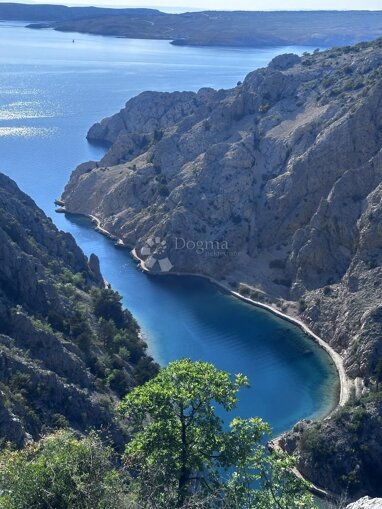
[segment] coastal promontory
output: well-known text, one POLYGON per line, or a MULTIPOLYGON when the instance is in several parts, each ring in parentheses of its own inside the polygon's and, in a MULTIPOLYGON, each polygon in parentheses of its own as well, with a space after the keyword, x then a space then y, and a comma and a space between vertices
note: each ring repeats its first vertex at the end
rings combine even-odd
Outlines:
POLYGON ((253 300, 269 303, 286 313, 298 317, 340 354, 353 387, 347 404, 322 423, 303 423, 284 439, 284 447, 298 456, 300 469, 307 477, 333 492, 380 494, 382 471, 381 431, 382 403, 380 384, 382 376, 382 233, 381 229, 382 165, 382 40, 298 56, 291 54, 275 58, 267 68, 256 70, 230 90, 202 89, 198 92, 144 93, 130 100, 120 112, 92 127, 88 134, 88 140, 106 143, 110 147, 102 161, 83 164, 75 170, 63 194, 66 211, 95 216, 102 227, 135 252, 151 272, 194 273, 212 277, 253 300))

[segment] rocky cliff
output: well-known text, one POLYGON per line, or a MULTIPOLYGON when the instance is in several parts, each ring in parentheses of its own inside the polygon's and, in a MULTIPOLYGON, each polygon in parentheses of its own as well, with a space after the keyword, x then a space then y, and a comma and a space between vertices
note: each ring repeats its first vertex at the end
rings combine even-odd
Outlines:
MULTIPOLYGON (((372 42, 302 56, 286 55, 275 58, 267 68, 254 71, 232 90, 201 89, 198 93, 144 93, 130 100, 121 112, 90 128, 88 139, 112 145, 102 161, 83 164, 74 171, 62 197, 68 211, 96 215, 107 230, 119 237, 139 255, 153 272, 169 271, 202 273, 224 281, 247 295, 275 303, 284 310, 297 314, 343 356, 348 376, 357 380, 355 400, 377 390, 382 354, 382 221, 382 39, 372 42)), ((374 401, 363 405, 368 416, 376 415, 366 434, 380 425, 381 405, 374 401)), ((361 490, 370 465, 355 468, 355 492, 361 490)), ((342 492, 349 483, 336 480, 330 488, 342 492)), ((342 437, 345 432, 339 419, 329 421, 342 437)), ((306 474, 311 470, 312 460, 300 464, 306 474)), ((354 469, 343 465, 350 480, 354 469)), ((381 459, 375 458, 374 464, 381 468, 381 459)))
POLYGON ((0 173, 0 436, 2 443, 10 441, 19 447, 55 427, 68 426, 82 433, 91 427, 109 432, 117 444, 121 441, 123 430, 115 417, 113 408, 119 396, 155 371, 156 367, 145 353, 145 345, 140 338, 137 324, 128 312, 122 310, 118 295, 109 289, 105 289, 97 258, 93 254, 88 261, 71 236, 59 231, 29 197, 20 191, 14 182, 0 173), (120 340, 118 346, 107 342, 105 322, 120 340))
POLYGON ((371 499, 370 497, 363 497, 363 498, 349 505, 346 509, 378 509, 382 508, 382 499, 378 498, 371 499))

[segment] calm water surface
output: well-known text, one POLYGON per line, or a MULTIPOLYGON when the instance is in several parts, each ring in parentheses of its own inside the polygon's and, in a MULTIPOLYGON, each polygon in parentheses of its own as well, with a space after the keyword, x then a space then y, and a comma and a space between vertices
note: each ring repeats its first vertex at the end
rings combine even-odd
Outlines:
POLYGON ((325 412, 334 400, 337 388, 335 373, 325 354, 293 326, 265 312, 252 307, 218 291, 205 281, 188 278, 153 278, 140 273, 126 251, 115 249, 112 243, 92 230, 84 220, 70 219, 54 214, 53 200, 60 195, 72 169, 81 162, 102 157, 103 149, 89 145, 85 138, 88 128, 95 122, 118 111, 129 98, 144 90, 196 90, 203 86, 219 88, 232 87, 254 68, 264 66, 277 54, 289 51, 302 52, 313 48, 229 49, 175 47, 164 41, 138 41, 24 29, 22 24, 0 24, 0 170, 11 176, 63 230, 70 231, 87 254, 94 252, 100 257, 103 274, 122 295, 125 305, 136 315, 150 346, 150 350, 161 363, 184 356, 211 361, 221 368, 233 372, 242 372, 250 377, 252 388, 242 393, 238 413, 242 416, 260 415, 272 424, 275 434, 283 431, 300 419, 325 412))

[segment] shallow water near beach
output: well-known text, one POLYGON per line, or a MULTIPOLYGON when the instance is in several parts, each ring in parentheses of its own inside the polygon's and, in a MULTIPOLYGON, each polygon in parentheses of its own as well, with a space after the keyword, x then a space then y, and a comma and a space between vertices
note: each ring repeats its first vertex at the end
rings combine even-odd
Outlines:
POLYGON ((88 144, 85 138, 88 128, 95 122, 119 110, 129 98, 144 90, 196 90, 203 86, 219 88, 232 87, 250 71, 265 65, 277 54, 293 51, 301 53, 313 48, 236 49, 175 47, 164 41, 140 41, 24 29, 22 24, 0 24, 0 170, 12 177, 62 229, 71 232, 87 255, 93 252, 99 256, 104 276, 123 297, 124 302, 139 321, 153 356, 163 364, 180 357, 207 360, 232 373, 242 372, 250 377, 251 388, 242 391, 237 413, 244 417, 259 415, 271 423, 275 434, 286 430, 300 419, 325 414, 337 399, 338 382, 335 370, 327 355, 295 326, 281 319, 223 293, 206 281, 198 278, 168 276, 161 278, 146 275, 138 271, 127 250, 115 248, 112 242, 94 231, 87 220, 55 214, 53 202, 61 193, 74 167, 81 162, 102 157, 105 149, 88 144))

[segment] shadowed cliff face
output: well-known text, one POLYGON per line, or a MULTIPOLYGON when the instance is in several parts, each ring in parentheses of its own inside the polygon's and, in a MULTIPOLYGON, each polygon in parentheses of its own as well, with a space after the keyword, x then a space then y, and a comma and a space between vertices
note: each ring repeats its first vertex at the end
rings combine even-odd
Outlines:
POLYGON ((122 311, 117 296, 110 290, 105 290, 97 259, 93 254, 88 261, 70 234, 60 232, 28 196, 21 192, 13 181, 0 173, 0 439, 20 446, 56 427, 68 426, 80 432, 94 427, 110 434, 116 445, 122 444, 124 431, 115 417, 113 407, 120 396, 155 371, 156 367, 145 354, 145 345, 138 335, 138 326, 127 311, 122 311), (106 337, 102 320, 113 320, 107 324, 119 339, 118 348, 106 337), (112 315, 106 317, 101 303, 114 300, 112 315), (115 317, 122 319, 117 324, 115 317))
POLYGON ((297 453, 299 470, 308 478, 316 484, 336 493, 342 493, 353 500, 362 495, 382 496, 381 488, 382 464, 381 460, 382 448, 382 428, 381 424, 382 408, 382 397, 377 398, 375 393, 371 393, 336 412, 331 418, 318 423, 302 421, 282 437, 281 443, 285 450, 291 453, 297 453))
MULTIPOLYGON (((342 354, 348 374, 353 378, 359 377, 355 397, 360 405, 367 405, 363 442, 372 448, 375 424, 380 422, 380 403, 362 402, 367 393, 375 391, 378 364, 382 357, 382 206, 382 41, 304 56, 286 55, 275 58, 268 67, 249 74, 242 84, 231 90, 202 89, 197 93, 144 93, 129 101, 121 112, 91 127, 88 139, 105 142, 112 145, 102 161, 83 164, 74 171, 63 196, 68 211, 97 215, 104 227, 136 250, 153 272, 169 271, 201 273, 252 287, 251 294, 258 298, 265 294, 271 299, 282 299, 285 306, 295 306, 303 320, 342 354)), ((322 481, 337 491, 365 492, 370 471, 370 462, 360 460, 360 466, 353 469, 346 455, 338 457, 343 475, 326 482, 326 475, 331 476, 331 462, 326 457, 321 463, 306 453, 299 467, 308 475, 315 470, 322 481)), ((347 432, 342 419, 330 420, 328 434, 335 445, 330 450, 333 458, 347 432)), ((293 434, 290 448, 307 452, 305 441, 293 434)), ((362 459, 361 442, 355 440, 352 455, 362 459)), ((352 414, 358 411, 354 405, 347 410, 352 414)), ((382 467, 375 458, 375 471, 382 467)))

